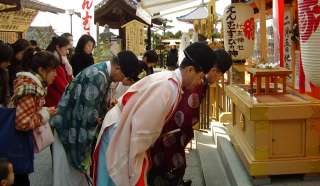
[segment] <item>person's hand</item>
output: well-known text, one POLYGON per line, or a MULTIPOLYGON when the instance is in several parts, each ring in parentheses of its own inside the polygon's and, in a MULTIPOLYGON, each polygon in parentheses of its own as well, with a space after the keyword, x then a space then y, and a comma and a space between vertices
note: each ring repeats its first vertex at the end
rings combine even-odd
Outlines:
POLYGON ((118 102, 118 100, 116 99, 112 99, 110 103, 111 107, 115 106, 118 102))
POLYGON ((50 117, 51 117, 57 114, 57 109, 54 107, 49 107, 48 110, 50 117))

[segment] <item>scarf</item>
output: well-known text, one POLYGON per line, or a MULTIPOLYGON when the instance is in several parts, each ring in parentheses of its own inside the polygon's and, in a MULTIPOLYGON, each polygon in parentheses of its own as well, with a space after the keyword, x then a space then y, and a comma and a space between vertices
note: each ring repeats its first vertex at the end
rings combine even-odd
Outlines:
POLYGON ((66 70, 67 75, 73 77, 73 71, 72 66, 71 66, 67 57, 68 56, 60 56, 55 50, 54 54, 59 60, 59 62, 61 58, 61 62, 64 66, 65 72, 66 70))
POLYGON ((42 97, 46 96, 47 92, 46 85, 45 87, 45 83, 43 80, 38 74, 27 72, 19 72, 21 73, 17 73, 17 77, 15 81, 14 82, 14 94, 12 98, 13 103, 14 103, 20 98, 26 95, 33 95, 38 97, 42 97))

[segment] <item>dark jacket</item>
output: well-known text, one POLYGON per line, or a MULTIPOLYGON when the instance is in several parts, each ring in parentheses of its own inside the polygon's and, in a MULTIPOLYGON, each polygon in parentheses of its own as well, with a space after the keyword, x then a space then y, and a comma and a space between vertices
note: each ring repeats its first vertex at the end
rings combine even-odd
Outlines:
POLYGON ((4 70, 0 68, 0 83, 1 81, 0 86, 0 105, 5 106, 9 103, 10 99, 9 86, 9 75, 7 70, 4 70))
POLYGON ((92 54, 89 55, 84 53, 74 53, 74 54, 71 58, 71 59, 70 63, 73 69, 73 74, 75 78, 77 74, 89 66, 92 66, 90 65, 94 64, 94 60, 92 54))
POLYGON ((11 96, 13 93, 13 83, 16 78, 16 74, 19 72, 21 72, 23 68, 22 65, 22 61, 19 61, 15 59, 14 58, 11 62, 11 64, 8 68, 9 74, 9 91, 11 96))
POLYGON ((179 66, 177 65, 178 59, 178 50, 176 49, 170 49, 170 51, 168 53, 167 57, 167 61, 166 65, 167 67, 171 67, 175 68, 179 66))

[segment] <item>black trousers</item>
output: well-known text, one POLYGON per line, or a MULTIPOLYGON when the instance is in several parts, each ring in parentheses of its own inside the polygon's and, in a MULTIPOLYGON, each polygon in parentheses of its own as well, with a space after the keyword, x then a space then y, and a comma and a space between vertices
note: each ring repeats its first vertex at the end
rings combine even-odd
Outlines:
POLYGON ((13 186, 30 186, 29 175, 27 174, 15 174, 15 178, 13 186))

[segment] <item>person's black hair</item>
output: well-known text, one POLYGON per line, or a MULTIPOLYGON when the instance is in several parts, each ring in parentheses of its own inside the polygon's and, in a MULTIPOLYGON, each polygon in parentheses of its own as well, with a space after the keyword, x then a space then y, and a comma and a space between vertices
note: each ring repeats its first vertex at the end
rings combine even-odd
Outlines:
POLYGON ((222 73, 226 73, 224 72, 228 71, 232 64, 232 58, 230 54, 223 49, 214 49, 213 51, 215 58, 216 63, 215 67, 222 73))
POLYGON ((9 174, 9 165, 10 163, 8 159, 4 158, 0 158, 0 181, 8 178, 9 174))
POLYGON ((72 37, 72 34, 70 33, 64 33, 60 36, 62 37, 69 38, 67 37, 72 37))
POLYGON ((93 46, 95 46, 95 42, 94 38, 88 35, 82 35, 78 41, 76 48, 75 47, 75 52, 78 53, 84 53, 84 48, 87 43, 91 41, 92 43, 93 41, 93 46))
POLYGON ((34 72, 38 73, 38 69, 41 67, 46 70, 53 69, 54 69, 58 67, 60 63, 56 57, 51 52, 45 51, 40 51, 35 53, 32 58, 31 70, 34 72))
POLYGON ((10 62, 10 61, 13 56, 13 51, 12 47, 8 44, 2 43, 0 43, 0 63, 5 62, 10 62))
POLYGON ((198 34, 198 42, 207 43, 207 37, 201 34, 198 34))
POLYGON ((37 41, 33 40, 30 40, 30 44, 33 46, 37 46, 37 41))
POLYGON ((146 57, 147 61, 147 63, 157 63, 158 61, 158 54, 153 50, 149 50, 144 54, 143 58, 146 57))
POLYGON ((36 52, 36 50, 34 48, 30 47, 26 49, 23 55, 22 59, 23 63, 21 64, 22 66, 22 70, 25 71, 29 72, 32 71, 32 60, 36 52))
POLYGON ((180 68, 184 68, 188 66, 193 66, 197 72, 201 72, 208 73, 212 67, 216 65, 215 57, 213 53, 213 50, 207 45, 203 43, 197 42, 195 42, 188 46, 184 51, 185 57, 181 63, 180 68))
POLYGON ((64 37, 59 36, 57 37, 53 37, 50 44, 49 45, 46 50, 52 52, 56 51, 56 47, 60 47, 58 48, 64 47, 69 45, 70 43, 68 39, 64 37))
POLYGON ((126 77, 134 81, 138 81, 139 80, 138 75, 141 73, 142 69, 138 59, 135 54, 131 51, 122 51, 117 54, 117 60, 122 72, 125 76, 126 77))
POLYGON ((184 58, 181 63, 180 66, 181 69, 183 69, 189 66, 195 67, 194 68, 197 73, 198 72, 202 71, 202 68, 191 60, 187 58, 184 58))
POLYGON ((29 41, 28 41, 24 39, 19 39, 14 43, 13 42, 12 47, 14 51, 14 54, 16 54, 27 49, 30 45, 29 41))

